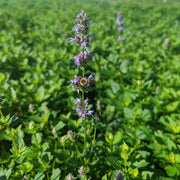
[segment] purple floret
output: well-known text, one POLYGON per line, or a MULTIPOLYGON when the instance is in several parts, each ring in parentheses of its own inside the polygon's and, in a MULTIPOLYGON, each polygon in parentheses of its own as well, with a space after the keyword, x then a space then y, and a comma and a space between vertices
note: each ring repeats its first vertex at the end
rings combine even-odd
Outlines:
POLYGON ((92 74, 87 78, 89 81, 93 81, 94 77, 93 79, 93 74, 92 74))
POLYGON ((121 41, 123 41, 126 39, 124 37, 119 36, 118 39, 119 43, 121 41))
POLYGON ((84 119, 88 117, 86 116, 92 116, 94 112, 93 110, 88 110, 90 111, 87 110, 88 106, 88 100, 87 98, 84 102, 84 111, 83 108, 82 101, 78 98, 77 97, 75 104, 79 105, 77 106, 79 107, 75 108, 75 111, 78 113, 79 117, 83 118, 84 119))
POLYGON ((78 76, 74 76, 74 79, 69 81, 74 85, 78 85, 79 83, 79 77, 78 76))

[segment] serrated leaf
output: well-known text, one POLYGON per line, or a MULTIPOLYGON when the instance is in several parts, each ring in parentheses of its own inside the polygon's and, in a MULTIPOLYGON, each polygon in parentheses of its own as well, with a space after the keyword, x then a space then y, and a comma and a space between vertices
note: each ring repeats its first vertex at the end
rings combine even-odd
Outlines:
POLYGON ((127 59, 126 61, 122 61, 120 68, 122 73, 127 73, 128 69, 128 65, 129 61, 127 59))
POLYGON ((6 173, 6 177, 8 180, 12 172, 12 168, 10 168, 6 171, 5 175, 6 173))
POLYGON ((120 142, 123 137, 122 138, 122 133, 121 132, 117 132, 114 137, 113 140, 113 144, 116 144, 120 142))
POLYGON ((53 157, 50 152, 43 152, 42 155, 42 160, 44 160, 47 164, 51 162, 49 161, 51 161, 53 157))
POLYGON ((117 93, 120 88, 119 84, 115 82, 112 82, 111 85, 112 91, 114 94, 117 93))
POLYGON ((8 121, 9 127, 14 127, 18 124, 19 120, 18 122, 19 118, 15 115, 13 115, 8 121))
POLYGON ((0 170, 0 180, 6 180, 6 177, 3 171, 0 170))
POLYGON ((55 127, 56 131, 58 131, 64 127, 66 125, 61 121, 59 121, 57 125, 55 127))
POLYGON ((170 165, 169 165, 165 167, 166 173, 169 174, 167 175, 171 177, 177 174, 178 172, 178 170, 176 169, 177 168, 170 165))
POLYGON ((44 97, 45 92, 44 91, 44 87, 42 86, 40 86, 37 91, 35 97, 36 101, 42 101, 44 97))
POLYGON ((142 160, 138 162, 137 160, 134 164, 133 162, 133 165, 138 168, 145 167, 150 163, 145 161, 146 160, 142 160))
POLYGON ((148 109, 144 109, 146 110, 143 110, 142 115, 142 119, 146 121, 151 120, 151 113, 148 109))
POLYGON ((178 107, 180 102, 178 101, 174 101, 176 102, 171 103, 166 106, 166 108, 168 112, 172 112, 176 110, 178 107))
POLYGON ((44 180, 42 179, 46 176, 42 173, 38 173, 35 177, 34 180, 44 180))
POLYGON ((121 169, 122 166, 121 165, 117 157, 111 156, 105 158, 112 166, 118 170, 121 169))
POLYGON ((62 171, 58 168, 56 169, 54 169, 51 176, 51 180, 59 180, 61 172, 62 171))
POLYGON ((124 114, 125 118, 132 119, 133 117, 133 111, 129 108, 125 107, 124 110, 124 114))

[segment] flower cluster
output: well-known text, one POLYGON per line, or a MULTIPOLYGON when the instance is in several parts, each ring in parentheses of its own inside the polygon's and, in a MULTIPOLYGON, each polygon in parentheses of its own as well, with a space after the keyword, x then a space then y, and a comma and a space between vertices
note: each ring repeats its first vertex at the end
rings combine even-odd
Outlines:
POLYGON ((90 43, 92 38, 93 38, 94 34, 93 34, 86 36, 87 32, 88 34, 89 26, 89 18, 87 18, 87 15, 86 15, 83 10, 81 13, 77 15, 75 21, 76 19, 77 24, 74 28, 75 34, 76 32, 75 38, 70 38, 69 42, 76 42, 77 46, 79 46, 81 47, 83 51, 80 54, 75 56, 74 58, 75 64, 79 67, 81 65, 85 65, 90 57, 92 56, 90 52, 88 51, 84 51, 88 47, 90 43))
POLYGON ((80 76, 74 76, 74 79, 72 80, 69 81, 78 88, 82 88, 86 89, 90 87, 94 84, 93 77, 92 73, 89 77, 84 77, 84 78, 80 76))
POLYGON ((89 18, 87 18, 87 15, 86 15, 83 10, 81 13, 77 15, 75 20, 77 24, 78 25, 75 25, 73 30, 76 32, 75 38, 70 38, 70 42, 74 43, 74 41, 77 45, 77 46, 81 47, 81 51, 79 55, 74 56, 74 61, 78 68, 80 68, 82 71, 82 76, 79 76, 75 75, 73 80, 70 80, 71 83, 77 87, 79 94, 79 89, 80 89, 82 94, 82 98, 77 98, 75 103, 77 106, 75 109, 80 118, 86 119, 88 116, 92 116, 93 115, 93 111, 87 110, 88 108, 88 99, 84 100, 84 94, 86 89, 86 92, 91 88, 94 83, 93 79, 94 79, 92 74, 88 76, 89 77, 84 76, 85 65, 86 65, 89 59, 92 55, 88 49, 87 49, 90 44, 92 37, 93 39, 94 34, 88 35, 87 35, 89 28, 89 18))
MULTIPOLYGON (((120 27, 117 28, 118 32, 122 33, 124 31, 123 24, 124 24, 123 17, 121 12, 119 12, 117 13, 117 17, 116 24, 120 27)), ((119 43, 120 41, 124 41, 125 38, 120 36, 118 38, 119 43)))
POLYGON ((92 116, 94 112, 93 110, 88 110, 90 111, 87 110, 88 106, 88 100, 87 98, 84 102, 84 107, 83 109, 83 104, 81 100, 78 98, 76 98, 75 104, 79 107, 75 108, 75 109, 79 116, 80 117, 84 119, 88 118, 86 117, 88 116, 92 116))

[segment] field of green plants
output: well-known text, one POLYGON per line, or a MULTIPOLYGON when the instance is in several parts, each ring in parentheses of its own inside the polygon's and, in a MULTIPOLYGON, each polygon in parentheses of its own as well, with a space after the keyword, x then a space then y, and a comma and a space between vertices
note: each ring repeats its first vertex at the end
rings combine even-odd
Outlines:
POLYGON ((0 0, 0 7, 0 180, 125 180, 180 180, 180 175, 180 1, 172 0, 76 0, 0 0), (75 18, 83 9, 89 19, 89 28, 88 35, 95 33, 87 49, 93 54, 85 67, 86 77, 93 73, 94 79, 94 85, 88 93, 80 88, 79 94, 76 88, 71 82, 75 75, 81 76, 82 72, 74 63, 73 57, 81 52, 81 48, 74 43, 68 42, 70 38, 76 37, 73 29, 76 24, 75 18), (85 119, 78 116, 75 110, 75 99, 84 93, 84 98, 88 98, 89 108, 94 111, 95 115, 85 119), (123 32, 118 32, 116 21, 118 11, 123 15, 123 32), (125 41, 118 41, 119 36, 125 37, 125 41))

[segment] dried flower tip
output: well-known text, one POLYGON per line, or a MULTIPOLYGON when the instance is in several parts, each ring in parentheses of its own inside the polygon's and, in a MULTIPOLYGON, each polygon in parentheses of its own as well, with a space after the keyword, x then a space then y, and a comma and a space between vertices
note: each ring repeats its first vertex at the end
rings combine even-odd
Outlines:
POLYGON ((75 178, 69 173, 66 178, 66 180, 73 180, 75 178))
POLYGON ((119 170, 116 176, 116 180, 123 180, 123 175, 121 171, 119 170))
POLYGON ((33 112, 34 106, 33 104, 29 104, 29 111, 33 112))
POLYGON ((164 42, 164 49, 168 49, 169 43, 169 39, 167 37, 164 42))
POLYGON ((82 177, 83 176, 86 174, 86 170, 84 166, 81 166, 78 171, 80 176, 82 177))
POLYGON ((71 130, 69 130, 67 134, 68 134, 68 138, 72 141, 74 140, 73 135, 73 131, 71 130))
POLYGON ((57 134, 55 127, 53 127, 52 132, 52 133, 55 137, 57 134))
POLYGON ((96 112, 95 115, 93 117, 95 121, 95 122, 99 122, 100 119, 99 118, 98 114, 96 112))
POLYGON ((28 180, 28 179, 25 175, 22 180, 28 180))
POLYGON ((63 145, 66 140, 66 136, 62 136, 60 140, 63 145))
POLYGON ((32 120, 29 124, 29 130, 32 130, 34 127, 34 122, 32 120))

